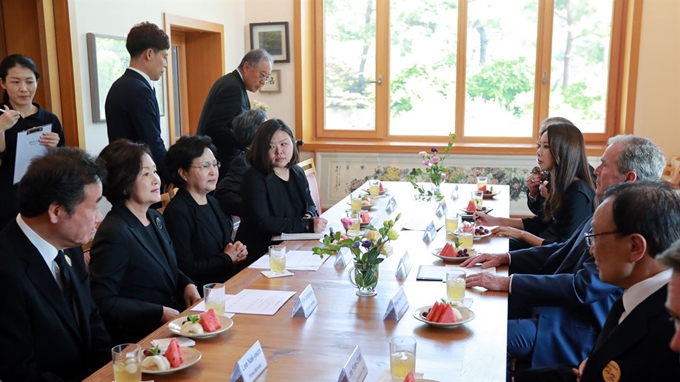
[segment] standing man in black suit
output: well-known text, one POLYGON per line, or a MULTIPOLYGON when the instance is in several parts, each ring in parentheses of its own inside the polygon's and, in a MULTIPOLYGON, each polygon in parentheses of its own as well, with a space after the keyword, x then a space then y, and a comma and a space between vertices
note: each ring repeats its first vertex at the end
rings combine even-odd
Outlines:
POLYGON ((136 142, 142 142, 148 145, 162 181, 164 191, 168 183, 169 177, 164 161, 167 150, 161 136, 160 113, 153 82, 158 81, 167 65, 168 50, 170 46, 168 35, 154 23, 144 22, 134 26, 127 35, 126 48, 130 55, 130 65, 122 76, 112 84, 106 99, 105 110, 109 143, 121 138, 136 142))
POLYGON ((241 154, 246 149, 234 139, 232 122, 235 117, 250 109, 250 101, 246 90, 255 93, 264 85, 270 76, 273 65, 273 59, 270 54, 263 49, 256 49, 247 53, 236 70, 219 78, 212 87, 205 101, 199 121, 197 132, 198 134, 210 136, 217 149, 216 157, 221 164, 219 179, 223 178, 229 170, 232 160, 241 154))
POLYGON ((78 148, 58 148, 33 161, 18 187, 19 214, 0 234, 0 251, 2 264, 0 271, 0 304, 4 313, 0 316, 0 342, 4 350, 0 362, 0 379, 6 382, 19 381, 80 381, 111 360, 109 337, 90 294, 89 277, 85 267, 81 246, 93 237, 97 224, 103 219, 97 205, 102 195, 102 179, 104 171, 91 156, 78 148))

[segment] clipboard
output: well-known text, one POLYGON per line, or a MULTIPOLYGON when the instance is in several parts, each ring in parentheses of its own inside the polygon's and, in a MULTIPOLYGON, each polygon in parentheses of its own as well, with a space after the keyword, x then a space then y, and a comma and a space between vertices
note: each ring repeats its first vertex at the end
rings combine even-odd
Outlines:
POLYGON ((17 134, 17 142, 13 182, 16 184, 22 179, 26 172, 32 159, 44 155, 47 151, 47 147, 40 145, 39 140, 43 133, 52 131, 52 124, 45 124, 47 125, 38 126, 30 128, 17 134))

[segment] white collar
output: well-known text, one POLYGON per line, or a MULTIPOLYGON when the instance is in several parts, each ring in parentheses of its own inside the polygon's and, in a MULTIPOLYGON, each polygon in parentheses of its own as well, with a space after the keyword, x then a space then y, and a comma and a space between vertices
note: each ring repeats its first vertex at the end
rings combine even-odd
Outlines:
POLYGON ((668 269, 651 277, 641 281, 628 288, 624 293, 622 297, 622 300, 625 311, 622 315, 619 323, 637 307, 642 302, 669 282, 672 275, 672 269, 668 269))
POLYGON ((43 258, 46 263, 48 267, 54 275, 54 272, 52 264, 57 255, 58 249, 38 235, 22 218, 20 214, 18 214, 16 220, 19 227, 29 240, 39 252, 43 258))
POLYGON ((149 84, 152 89, 154 89, 155 88, 153 83, 149 76, 145 73, 138 69, 133 67, 128 67, 128 69, 132 70, 140 74, 149 84))

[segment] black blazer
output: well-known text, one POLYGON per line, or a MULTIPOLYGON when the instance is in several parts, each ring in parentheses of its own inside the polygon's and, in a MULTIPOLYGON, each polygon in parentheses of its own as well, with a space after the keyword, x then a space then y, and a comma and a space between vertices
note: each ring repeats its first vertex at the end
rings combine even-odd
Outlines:
POLYGON ((667 284, 638 305, 609 335, 600 345, 595 348, 589 356, 581 380, 582 382, 603 381, 602 371, 610 361, 616 362, 620 369, 618 382, 646 381, 680 381, 680 363, 678 359, 678 354, 670 349, 669 344, 675 332, 674 324, 664 306, 667 296, 667 284))
POLYGON ((138 73, 128 68, 123 75, 113 83, 106 97, 105 108, 107 130, 109 142, 122 138, 135 142, 142 142, 147 144, 151 150, 153 159, 164 184, 169 183, 169 174, 164 159, 167 150, 161 137, 160 116, 159 108, 155 92, 148 82, 138 73))
POLYGON ((91 250, 90 268, 92 293, 114 343, 137 342, 161 325, 163 305, 182 311, 186 308, 184 301, 184 287, 193 282, 178 267, 173 247, 163 218, 157 210, 150 209, 147 213, 154 231, 159 239, 161 248, 147 238, 143 224, 121 202, 112 208, 98 229, 91 250))
MULTIPOLYGON (((247 245, 248 249, 248 258, 246 263, 250 263, 265 254, 268 250, 268 246, 272 243, 271 236, 283 233, 301 233, 313 231, 313 221, 303 218, 304 213, 293 217, 284 216, 284 206, 288 203, 287 194, 282 190, 280 182, 273 173, 268 175, 252 167, 246 171, 241 188, 241 196, 243 200, 244 213, 241 217, 241 224, 238 230, 236 239, 247 245)), ((290 177, 289 181, 294 183, 298 192, 298 196, 306 207, 306 212, 312 216, 318 216, 316 207, 311 197, 308 182, 302 169, 298 166, 291 166, 290 171, 290 177)))
POLYGON ((230 168, 224 178, 220 180, 213 194, 215 198, 219 201, 222 211, 228 216, 242 216, 243 212, 243 203, 240 192, 243 176, 250 166, 245 159, 245 153, 233 159, 230 168))
POLYGON ((232 259, 222 251, 232 241, 232 226, 231 217, 227 218, 220 209, 217 200, 208 195, 208 204, 216 216, 219 226, 213 226, 210 221, 202 220, 202 215, 196 213, 199 206, 191 195, 184 188, 180 188, 175 196, 166 207, 163 213, 167 226, 168 232, 171 236, 179 267, 183 272, 193 280, 202 292, 202 285, 213 282, 224 282, 233 275, 232 259))
POLYGON ((73 290, 75 304, 78 312, 78 324, 74 319, 54 277, 41 255, 20 229, 16 221, 11 221, 0 234, 0 251, 2 258, 0 269, 0 302, 3 312, 0 316, 0 342, 5 349, 0 360, 0 379, 6 382, 17 381, 80 381, 111 360, 109 336, 90 294, 89 276, 86 271, 81 248, 66 250, 72 262, 73 290))
POLYGON ((221 163, 219 180, 229 171, 231 161, 242 152, 245 148, 238 145, 234 140, 232 122, 235 117, 250 109, 250 102, 245 85, 237 69, 219 78, 215 83, 208 94, 202 110, 197 129, 197 134, 210 136, 217 149, 216 157, 221 163))

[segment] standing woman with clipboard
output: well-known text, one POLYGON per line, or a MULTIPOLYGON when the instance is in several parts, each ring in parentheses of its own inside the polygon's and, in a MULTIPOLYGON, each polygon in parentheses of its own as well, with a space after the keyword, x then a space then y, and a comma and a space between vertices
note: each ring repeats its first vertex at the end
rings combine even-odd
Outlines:
POLYGON ((18 213, 18 207, 16 197, 17 186, 14 182, 14 174, 18 134, 31 128, 51 124, 51 132, 43 132, 39 139, 40 145, 48 147, 64 146, 65 142, 62 126, 57 116, 43 109, 37 104, 33 102, 40 76, 36 65, 29 57, 16 54, 6 57, 0 64, 0 85, 4 90, 4 95, 0 113, 0 230, 4 229, 7 223, 16 217, 18 213))

